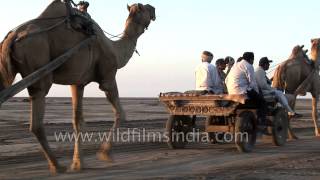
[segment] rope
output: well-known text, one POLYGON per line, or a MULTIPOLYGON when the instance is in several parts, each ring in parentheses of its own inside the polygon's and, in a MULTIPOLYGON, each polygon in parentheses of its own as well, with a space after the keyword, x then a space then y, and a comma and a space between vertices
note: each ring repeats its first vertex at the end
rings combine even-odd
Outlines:
POLYGON ((269 74, 272 72, 275 71, 278 66, 284 62, 281 62, 277 64, 272 66, 273 67, 270 67, 268 72, 266 73, 269 74))
POLYGON ((77 3, 76 5, 73 0, 69 0, 73 5, 73 6, 77 7, 77 3))
POLYGON ((15 42, 16 40, 16 42, 21 40, 27 37, 40 33, 44 32, 49 31, 64 23, 67 19, 66 17, 65 19, 64 19, 61 21, 60 21, 52 26, 51 26, 47 28, 32 32, 28 34, 26 34, 26 35, 16 39, 15 42))
POLYGON ((67 17, 65 16, 61 16, 57 17, 45 18, 39 18, 33 19, 34 21, 41 20, 53 20, 67 17))
POLYGON ((108 35, 112 37, 110 38, 121 38, 121 34, 122 35, 125 33, 121 33, 117 35, 112 35, 114 34, 109 33, 106 31, 102 29, 103 32, 108 35))
MULTIPOLYGON (((122 35, 125 33, 121 33, 117 35, 113 35, 113 34, 107 32, 100 27, 104 33, 109 35, 110 37, 111 35, 110 39, 115 38, 119 38, 120 40, 121 36, 122 35)), ((139 57, 140 55, 140 54, 137 49, 136 47, 134 51, 139 57)))
POLYGON ((10 32, 15 31, 21 27, 27 24, 31 23, 35 21, 42 20, 54 20, 64 18, 66 18, 66 16, 58 16, 60 17, 45 18, 38 18, 30 20, 12 29, 10 32))
MULTIPOLYGON (((22 39, 35 34, 51 30, 63 23, 69 18, 66 16, 59 16, 61 17, 44 18, 39 18, 33 19, 22 24, 10 31, 10 32, 15 31, 19 28, 25 25, 34 21, 41 20, 53 20, 61 18, 66 18, 56 24, 48 28, 41 30, 33 32, 30 33, 25 36, 22 37, 15 40, 16 41, 20 41, 22 39)), ((117 38, 119 38, 119 40, 124 33, 123 32, 119 34, 115 35, 111 34, 104 30, 94 21, 93 21, 104 33, 112 37, 110 37, 110 39, 117 38)), ((76 7, 78 5, 72 0, 66 0, 68 1, 74 6, 76 7)), ((140 57, 140 55, 137 49, 135 49, 135 53, 139 55, 140 57)))

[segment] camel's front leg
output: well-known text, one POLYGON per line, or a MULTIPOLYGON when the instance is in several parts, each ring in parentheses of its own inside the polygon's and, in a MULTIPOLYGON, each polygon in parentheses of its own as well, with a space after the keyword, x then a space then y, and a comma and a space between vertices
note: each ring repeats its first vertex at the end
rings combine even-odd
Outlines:
MULTIPOLYGON (((84 87, 83 86, 71 85, 72 98, 73 112, 73 125, 75 136, 76 137, 82 137, 80 136, 81 130, 81 126, 84 121, 83 120, 83 110, 82 106, 83 94, 84 87)), ((73 158, 73 162, 71 166, 71 170, 75 171, 79 171, 82 169, 83 165, 83 163, 81 153, 81 138, 75 138, 74 153, 73 158)))
POLYGON ((121 107, 120 102, 117 85, 115 80, 111 81, 113 82, 105 83, 100 85, 100 89, 104 90, 107 98, 108 100, 111 104, 113 108, 113 111, 115 115, 115 120, 113 125, 109 132, 107 140, 101 145, 101 149, 98 153, 98 157, 99 159, 108 161, 112 161, 112 159, 110 156, 110 152, 112 145, 112 143, 113 135, 116 129, 119 128, 120 124, 121 121, 125 121, 125 114, 121 107))
POLYGON ((36 137, 40 143, 41 146, 49 165, 49 168, 52 174, 55 174, 59 172, 63 172, 67 169, 66 168, 59 165, 57 160, 50 148, 48 143, 43 125, 43 120, 45 109, 45 97, 44 93, 38 93, 38 94, 31 96, 31 114, 30 131, 33 132, 36 137))
POLYGON ((315 130, 315 134, 316 136, 320 136, 320 129, 318 125, 318 113, 317 109, 318 95, 314 96, 312 98, 312 116, 314 123, 315 130))

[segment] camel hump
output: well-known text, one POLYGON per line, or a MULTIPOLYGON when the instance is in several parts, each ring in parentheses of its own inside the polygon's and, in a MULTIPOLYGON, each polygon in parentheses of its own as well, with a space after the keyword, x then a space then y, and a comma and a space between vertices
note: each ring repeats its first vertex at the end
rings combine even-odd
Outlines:
POLYGON ((91 18, 91 16, 86 12, 81 12, 76 8, 73 7, 70 1, 61 2, 60 0, 56 0, 49 4, 48 6, 40 15, 37 19, 50 19, 61 18, 65 17, 70 19, 70 24, 73 29, 84 33, 90 35, 94 34, 93 26, 95 23, 91 18))
POLYGON ((273 79, 272 82, 272 87, 279 89, 283 89, 284 87, 284 83, 283 83, 281 75, 282 75, 283 67, 285 65, 281 64, 276 68, 276 69, 274 73, 273 79))
POLYGON ((285 61, 280 64, 279 64, 274 73, 272 83, 272 87, 283 90, 285 87, 285 83, 284 81, 286 77, 285 78, 285 73, 288 66, 298 65, 299 62, 295 60, 297 60, 296 58, 292 59, 289 59, 285 61))
POLYGON ((70 1, 63 2, 59 0, 56 0, 47 6, 47 8, 39 15, 38 19, 46 19, 64 17, 76 15, 76 16, 80 16, 87 19, 91 19, 91 16, 86 12, 81 12, 76 8, 74 8, 70 2, 70 1))
POLYGON ((38 17, 38 19, 55 18, 60 17, 67 16, 67 5, 69 5, 65 3, 60 0, 54 0, 53 2, 49 4, 46 8, 38 17))
POLYGON ((289 55, 289 60, 295 60, 299 59, 297 60, 304 59, 309 59, 307 55, 308 50, 304 50, 303 47, 304 49, 304 45, 296 45, 292 50, 292 52, 290 56, 289 55))

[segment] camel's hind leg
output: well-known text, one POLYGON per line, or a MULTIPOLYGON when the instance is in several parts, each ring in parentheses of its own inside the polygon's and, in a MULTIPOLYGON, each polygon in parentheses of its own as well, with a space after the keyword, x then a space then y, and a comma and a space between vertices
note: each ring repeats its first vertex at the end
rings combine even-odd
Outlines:
POLYGON ((120 104, 120 101, 118 93, 117 85, 115 80, 112 80, 112 81, 108 83, 104 83, 100 85, 100 89, 104 90, 107 98, 108 100, 111 104, 113 108, 113 111, 115 115, 115 120, 113 125, 109 132, 108 137, 106 142, 101 145, 101 148, 97 155, 100 160, 103 160, 112 162, 113 159, 111 158, 110 153, 112 145, 112 141, 114 133, 117 127, 118 128, 119 128, 121 121, 125 121, 125 114, 120 104))
MULTIPOLYGON (((73 112, 73 126, 75 134, 75 137, 80 137, 81 129, 81 126, 83 122, 84 124, 83 117, 83 111, 82 107, 83 93, 84 88, 83 86, 71 85, 72 98, 73 112)), ((83 162, 81 154, 81 139, 79 138, 75 138, 74 153, 73 158, 73 162, 71 166, 71 169, 74 171, 80 171, 83 167, 83 162)))
MULTIPOLYGON (((293 139, 298 139, 298 138, 293 131, 291 126, 291 122, 293 119, 294 118, 289 118, 288 125, 288 138, 292 140, 293 139)), ((293 110, 295 109, 296 97, 292 94, 285 94, 286 98, 287 97, 289 105, 293 110)))
POLYGON ((291 123, 290 123, 293 119, 294 118, 289 118, 288 127, 288 138, 292 140, 297 139, 298 139, 298 138, 293 131, 291 125, 291 123))
MULTIPOLYGON (((30 96, 31 102, 31 111, 30 126, 30 130, 37 138, 48 161, 50 171, 54 174, 58 172, 62 172, 67 170, 59 165, 56 158, 52 152, 50 148, 48 143, 43 125, 43 121, 45 110, 45 98, 51 86, 53 81, 52 74, 49 74, 42 78, 32 85, 28 87, 28 91, 30 96)), ((31 37, 26 38, 21 41, 18 41, 13 44, 14 51, 12 53, 14 60, 15 69, 20 73, 23 78, 29 75, 45 65, 50 62, 50 50, 46 32, 35 35, 31 37)), ((27 27, 31 29, 30 30, 39 28, 35 24, 31 24, 27 27)))
POLYGON ((63 171, 67 170, 63 167, 59 166, 58 162, 56 158, 50 148, 48 143, 43 125, 43 120, 45 109, 45 93, 39 92, 39 93, 32 95, 31 96, 31 114, 30 131, 35 135, 39 142, 42 148, 42 150, 45 156, 48 161, 50 171, 54 174, 61 172, 65 172, 63 171))

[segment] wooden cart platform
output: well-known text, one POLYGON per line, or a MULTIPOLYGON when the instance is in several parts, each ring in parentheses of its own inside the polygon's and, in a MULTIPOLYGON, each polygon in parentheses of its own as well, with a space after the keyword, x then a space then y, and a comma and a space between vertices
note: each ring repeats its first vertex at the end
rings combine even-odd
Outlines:
MULTIPOLYGON (((248 138, 246 140, 235 137, 234 141, 239 151, 244 152, 251 152, 256 141, 256 137, 259 127, 259 118, 257 114, 257 108, 253 105, 249 103, 248 98, 244 95, 232 95, 224 94, 220 95, 204 94, 199 91, 192 92, 184 93, 176 92, 160 93, 159 100, 164 103, 170 115, 168 120, 166 123, 166 131, 168 138, 168 145, 172 148, 183 148, 187 142, 185 142, 185 137, 195 126, 197 116, 207 116, 205 126, 210 142, 216 142, 216 134, 231 133, 235 135, 241 133, 246 133, 248 138)), ((273 101, 269 102, 268 115, 267 117, 270 135, 272 135, 274 144, 281 146, 285 144, 287 138, 288 120, 287 114, 283 107, 278 106, 274 99, 273 101)))

